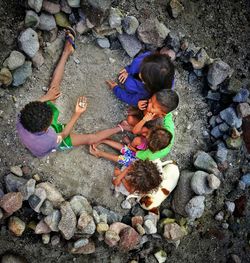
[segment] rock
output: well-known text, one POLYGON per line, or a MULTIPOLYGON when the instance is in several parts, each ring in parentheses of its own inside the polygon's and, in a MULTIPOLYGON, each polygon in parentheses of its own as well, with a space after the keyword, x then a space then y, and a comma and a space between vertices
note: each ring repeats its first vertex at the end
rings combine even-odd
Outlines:
POLYGON ((165 208, 161 211, 161 218, 173 218, 174 216, 174 214, 172 210, 165 208))
POLYGON ((146 234, 153 234, 157 233, 157 229, 154 223, 150 220, 145 220, 144 225, 144 227, 146 234))
POLYGON ((28 4, 30 8, 34 10, 38 13, 41 11, 42 5, 43 4, 43 0, 28 0, 28 4))
POLYGON ((222 221, 224 218, 224 213, 222 211, 220 212, 215 216, 215 220, 220 221, 222 221))
POLYGON ((171 48, 172 49, 177 53, 179 51, 181 44, 181 38, 180 33, 175 31, 170 31, 166 39, 166 43, 167 47, 171 48))
POLYGON ((203 48, 202 48, 196 53, 195 57, 190 59, 190 63, 191 62, 193 67, 195 70, 199 70, 203 68, 207 65, 212 63, 212 61, 208 55, 205 49, 203 48))
POLYGON ((68 5, 73 8, 77 8, 80 7, 80 0, 67 0, 68 5))
POLYGON ((50 14, 42 13, 41 12, 40 18, 39 29, 48 31, 52 31, 51 30, 56 28, 56 22, 54 16, 50 14))
POLYGON ((144 22, 141 24, 139 26, 137 30, 138 37, 143 43, 152 45, 158 47, 164 46, 163 45, 165 40, 170 31, 164 24, 159 22, 157 18, 153 19, 149 19, 144 22))
POLYGON ((56 232, 60 231, 59 230, 58 226, 61 219, 61 215, 59 210, 54 210, 53 212, 44 218, 44 221, 52 231, 56 232))
POLYGON ((127 252, 133 249, 139 244, 140 240, 140 236, 132 227, 128 227, 121 230, 120 234, 119 249, 124 252, 127 252))
POLYGON ((35 233, 38 234, 47 234, 51 232, 51 230, 49 226, 43 221, 45 220, 41 220, 37 225, 35 229, 35 233))
POLYGON ((22 207, 23 197, 21 193, 19 192, 12 192, 5 194, 2 198, 1 196, 0 202, 0 206, 4 211, 10 215, 17 211, 18 210, 22 207))
POLYGON ((231 71, 231 70, 230 66, 226 63, 219 59, 216 59, 209 67, 207 78, 208 81, 211 86, 215 87, 220 84, 230 75, 231 71))
POLYGON ((4 214, 3 215, 3 211, 0 207, 0 220, 3 218, 4 214))
POLYGON ((11 232, 16 236, 21 236, 23 233, 25 229, 25 225, 26 226, 24 222, 20 219, 17 217, 13 216, 9 218, 8 227, 11 232))
POLYGON ((139 25, 139 23, 136 17, 132 16, 127 16, 122 20, 122 24, 123 30, 124 30, 126 34, 131 35, 135 34, 137 29, 139 25))
POLYGON ((191 187, 191 180, 194 174, 194 173, 187 170, 183 170, 185 171, 181 171, 181 174, 176 188, 173 194, 172 207, 173 211, 185 217, 187 216, 187 214, 185 210, 185 206, 194 195, 194 194, 191 187))
POLYGON ((189 218, 195 220, 193 219, 199 218, 201 217, 204 211, 205 205, 204 207, 204 203, 205 197, 203 196, 195 196, 188 202, 185 208, 185 210, 189 218))
POLYGON ((180 14, 180 13, 184 11, 184 6, 177 0, 171 0, 169 4, 172 17, 175 18, 177 18, 180 14))
POLYGON ((167 258, 167 254, 164 250, 160 250, 155 253, 154 254, 155 258, 157 259, 158 263, 162 263, 166 262, 167 258))
POLYGON ((123 48, 130 57, 133 57, 138 54, 142 47, 141 43, 140 42, 136 37, 135 35, 121 34, 117 36, 123 48))
POLYGON ((56 246, 60 244, 60 236, 59 235, 55 235, 53 236, 52 236, 51 240, 51 244, 52 246, 56 246))
POLYGON ((79 21, 76 25, 76 30, 80 35, 89 31, 89 28, 87 27, 86 20, 83 20, 79 21))
POLYGON ((138 233, 142 236, 145 235, 146 231, 145 230, 142 226, 141 224, 136 224, 135 228, 138 233))
POLYGON ((225 121, 228 125, 232 127, 239 128, 242 124, 242 119, 237 117, 236 113, 234 109, 235 108, 229 107, 220 112, 220 115, 221 119, 225 121))
POLYGON ((61 11, 67 14, 71 14, 72 12, 72 10, 67 1, 68 0, 62 0, 60 1, 61 11))
POLYGON ((70 204, 72 208, 72 209, 77 216, 79 216, 82 212, 86 211, 88 214, 92 214, 93 211, 91 206, 86 198, 80 195, 76 195, 70 199, 70 204))
POLYGON ((96 206, 92 208, 97 211, 100 214, 106 214, 107 216, 107 223, 110 224, 114 223, 115 222, 120 222, 122 220, 122 216, 116 213, 101 206, 96 206))
MULTIPOLYGON (((43 31, 43 38, 44 42, 48 42, 50 43, 54 42, 57 38, 58 34, 58 29, 57 27, 55 28, 50 31, 43 31)), ((61 39, 60 37, 59 39, 61 39)), ((48 46, 48 43, 47 44, 48 46)))
POLYGON ((219 101, 221 98, 221 94, 218 92, 214 92, 210 90, 209 90, 207 95, 206 98, 210 100, 217 101, 219 101))
POLYGON ((70 26, 70 24, 66 15, 67 14, 65 14, 62 12, 58 13, 55 16, 55 18, 57 26, 59 26, 65 28, 69 26, 70 26))
POLYGON ((27 28, 26 30, 21 33, 18 39, 19 48, 23 51, 31 58, 34 56, 39 49, 39 42, 37 33, 32 29, 31 28, 27 28))
POLYGON ((54 211, 52 202, 48 201, 50 200, 45 200, 42 205, 40 209, 40 211, 42 214, 48 216, 46 215, 50 215, 54 211))
POLYGON ((244 88, 242 88, 233 98, 233 102, 244 103, 242 102, 247 102, 248 98, 250 93, 248 89, 244 88))
POLYGON ((47 196, 46 197, 46 193, 44 189, 38 188, 39 189, 35 189, 35 193, 29 197, 28 201, 31 208, 38 213, 40 212, 40 208, 45 200, 47 196))
POLYGON ((43 0, 43 4, 42 6, 43 10, 44 10, 49 13, 52 14, 56 14, 60 12, 60 4, 57 4, 47 0, 43 0))
POLYGON ((121 11, 117 8, 115 8, 111 7, 109 17, 109 24, 111 28, 117 28, 121 27, 122 15, 121 11))
POLYGON ((198 151, 194 156, 194 166, 198 169, 200 169, 209 173, 212 173, 216 175, 219 175, 220 173, 218 169, 218 167, 216 163, 212 157, 207 153, 203 151, 198 151))
POLYGON ((213 137, 217 139, 223 136, 223 132, 219 129, 219 125, 217 126, 216 126, 210 131, 212 132, 210 132, 213 137))
POLYGON ((246 187, 250 186, 250 173, 248 173, 246 174, 241 177, 241 181, 245 184, 246 187))
POLYGON ((61 211, 61 219, 59 223, 58 227, 61 233, 66 240, 68 240, 72 238, 74 234, 76 227, 76 216, 71 207, 69 202, 65 202, 61 204, 60 213, 61 211))
POLYGON ((21 85, 24 84, 28 77, 29 78, 32 74, 32 63, 30 61, 26 61, 22 66, 13 71, 13 81, 12 85, 16 87, 21 85))
POLYGON ((220 131, 225 133, 226 132, 228 131, 230 127, 224 122, 220 124, 219 123, 218 127, 220 131))
POLYGON ((38 51, 32 59, 32 63, 35 68, 39 69, 44 63, 44 58, 41 51, 38 51))
POLYGON ((110 48, 110 43, 108 39, 109 38, 98 38, 97 40, 97 44, 102 48, 110 48))
POLYGON ((182 239, 184 237, 185 233, 184 234, 181 228, 177 223, 171 223, 169 224, 165 224, 164 227, 164 235, 163 233, 164 238, 168 240, 169 241, 176 241, 182 239))
MULTIPOLYGON (((95 233, 96 227, 95 223, 94 222, 93 218, 92 217, 90 221, 84 229, 81 229, 80 233, 83 234, 89 235, 93 235, 95 233)), ((79 227, 79 222, 78 224, 78 229, 79 227)))
POLYGON ((104 12, 110 9, 111 5, 111 2, 113 1, 109 0, 88 0, 88 3, 93 7, 103 12, 104 12))
POLYGON ((226 201, 225 204, 227 211, 232 214, 234 212, 235 208, 235 203, 234 202, 226 201))
POLYGON ((27 263, 27 260, 24 258, 20 256, 16 255, 8 254, 4 254, 6 255, 3 255, 1 259, 1 263, 27 263))
MULTIPOLYGON (((98 224, 100 223, 100 217, 96 210, 93 210, 93 215, 92 213, 95 223, 98 224)), ((106 223, 106 222, 105 221, 105 223, 106 223)))
POLYGON ((119 235, 114 231, 112 230, 107 230, 109 231, 105 232, 105 240, 104 238, 105 243, 111 247, 117 245, 120 239, 119 235))
POLYGON ((27 28, 29 27, 34 28, 38 27, 38 26, 40 22, 39 16, 34 11, 30 10, 28 10, 27 12, 26 10, 25 21, 24 19, 25 27, 27 28))
MULTIPOLYGON (((116 29, 113 29, 108 26, 104 25, 100 25, 102 26, 94 27, 92 31, 92 32, 95 37, 100 38, 107 36, 111 36, 116 34, 117 33, 116 29)), ((86 22, 88 21, 87 19, 86 22)))
POLYGON ((12 75, 8 68, 2 68, 0 71, 0 84, 3 84, 5 86, 9 86, 12 82, 12 75))
POLYGON ((83 211, 80 215, 79 219, 78 220, 77 227, 78 229, 82 230, 94 219, 85 211, 83 211))
POLYGON ((125 199, 121 204, 121 208, 126 209, 131 209, 132 206, 131 205, 129 201, 125 199))
POLYGON ((76 250, 77 249, 86 245, 90 242, 89 241, 87 238, 84 238, 80 239, 74 242, 73 246, 76 250))
POLYGON ((57 55, 59 55, 59 53, 62 49, 64 45, 64 40, 61 38, 59 37, 51 43, 45 48, 45 52, 52 58, 53 58, 57 55))
POLYGON ((222 228, 224 229, 228 229, 229 228, 229 224, 224 222, 223 224, 222 222, 222 228))
POLYGON ((53 206, 58 207, 59 207, 62 202, 64 202, 64 197, 63 199, 62 195, 51 183, 47 182, 44 182, 39 184, 35 187, 38 189, 41 188, 45 190, 46 191, 47 199, 52 202, 53 206))
POLYGON ((154 213, 150 212, 148 212, 148 213, 144 218, 144 222, 147 220, 151 220, 154 224, 156 227, 159 217, 159 216, 154 213))
MULTIPOLYGON (((14 70, 18 68, 23 65, 25 61, 25 57, 21 52, 17 51, 12 51, 10 55, 7 59, 7 65, 10 70, 14 70)), ((21 168, 19 166, 15 166, 11 168, 15 171, 15 170, 20 174, 20 172, 21 168)), ((17 174, 15 175, 22 176, 17 174)))
POLYGON ((4 177, 4 180, 7 192, 14 192, 18 191, 19 187, 20 187, 26 184, 27 182, 27 180, 23 178, 18 177, 12 174, 8 174, 8 175, 4 177))
POLYGON ((243 141, 241 137, 235 138, 237 139, 234 139, 230 137, 229 136, 226 140, 226 144, 229 149, 240 149, 243 143, 243 141))
POLYGON ((246 117, 250 115, 250 105, 247 103, 241 103, 237 105, 237 112, 239 117, 242 118, 246 117))
POLYGON ((138 224, 142 225, 143 223, 143 217, 141 216, 134 216, 134 218, 133 216, 131 220, 132 224, 132 227, 134 227, 138 224))
POLYGON ((202 171, 199 171, 195 172, 191 180, 191 187, 194 192, 198 195, 205 195, 209 194, 213 192, 213 191, 214 190, 209 187, 207 177, 210 175, 207 173, 202 171))
POLYGON ((228 150, 227 149, 224 143, 220 143, 219 145, 218 143, 217 150, 215 157, 215 158, 218 163, 224 163, 227 159, 228 150))
POLYGON ((95 243, 92 241, 89 242, 89 243, 84 246, 81 247, 77 249, 73 248, 70 252, 74 254, 91 254, 95 252, 95 243))
POLYGON ((28 200, 31 195, 34 194, 35 190, 35 186, 36 182, 34 179, 31 179, 27 181, 27 183, 20 187, 19 186, 19 190, 22 194, 24 200, 28 200))
POLYGON ((216 190, 214 189, 218 189, 221 183, 220 179, 215 176, 216 175, 210 174, 206 176, 208 177, 207 178, 208 184, 210 188, 216 190))
POLYGON ((99 234, 101 234, 107 231, 108 231, 109 227, 109 225, 105 223, 101 223, 97 224, 97 225, 96 229, 99 234))
POLYGON ((42 240, 43 244, 49 244, 50 240, 50 234, 42 234, 42 240))
POLYGON ((241 263, 242 262, 239 256, 234 254, 231 255, 231 259, 232 259, 234 263, 241 263))

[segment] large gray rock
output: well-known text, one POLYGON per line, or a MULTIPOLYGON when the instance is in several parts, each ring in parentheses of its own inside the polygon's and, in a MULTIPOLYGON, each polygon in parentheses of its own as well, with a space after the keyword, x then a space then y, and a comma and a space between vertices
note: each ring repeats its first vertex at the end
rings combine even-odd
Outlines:
POLYGON ((181 173, 176 189, 174 190, 172 204, 172 208, 174 211, 175 212, 185 217, 187 216, 187 214, 185 210, 185 206, 194 195, 194 192, 192 191, 191 184, 191 180, 194 174, 194 172, 193 172, 185 170, 183 171, 181 171, 181 173))
POLYGON ((17 51, 12 51, 9 57, 8 57, 6 62, 8 67, 10 70, 14 70, 23 65, 25 61, 25 57, 21 52, 17 51))
POLYGON ((110 11, 109 20, 109 24, 111 28, 119 28, 121 27, 122 15, 121 11, 117 8, 113 8, 111 7, 110 11))
POLYGON ((102 48, 110 48, 110 43, 108 38, 98 38, 97 40, 97 44, 102 48))
POLYGON ((55 207, 59 207, 60 205, 64 200, 61 193, 50 183, 48 182, 44 182, 39 184, 35 187, 38 189, 41 188, 45 190, 46 191, 47 199, 52 202, 52 203, 55 207))
POLYGON ((21 33, 18 39, 19 46, 21 50, 22 50, 31 58, 34 56, 39 49, 39 42, 37 33, 33 30, 33 29, 29 28, 27 29, 21 33))
POLYGON ((220 173, 218 169, 218 167, 216 163, 212 157, 207 153, 203 151, 198 151, 194 156, 194 166, 198 169, 200 169, 209 173, 212 173, 216 175, 219 175, 220 173))
POLYGON ((59 210, 54 210, 52 213, 44 218, 44 221, 49 227, 52 231, 58 232, 59 230, 58 226, 61 219, 61 215, 59 210))
POLYGON ((43 0, 28 0, 28 4, 30 8, 34 10, 38 13, 41 11, 42 5, 43 4, 43 0))
POLYGON ((68 5, 71 7, 76 8, 80 7, 80 1, 82 0, 67 0, 68 5))
POLYGON ((61 219, 59 223, 58 227, 61 233, 66 240, 68 240, 72 238, 75 232, 76 228, 76 216, 71 207, 69 202, 64 202, 61 206, 60 210, 61 214, 61 219))
POLYGON ((136 17, 132 16, 126 16, 122 21, 122 25, 123 29, 127 34, 131 35, 135 34, 137 29, 139 25, 139 23, 136 17))
POLYGON ((104 214, 108 215, 107 216, 107 223, 110 224, 114 223, 115 222, 120 222, 122 220, 122 216, 116 213, 101 206, 96 206, 92 208, 97 211, 99 215, 104 214))
POLYGON ((139 26, 137 30, 138 37, 142 42, 146 44, 150 44, 154 46, 159 47, 163 46, 165 40, 170 31, 163 23, 160 23, 156 18, 154 19, 149 19, 144 22, 141 24, 139 26))
POLYGON ((18 188, 26 184, 28 180, 23 178, 21 178, 12 174, 8 174, 8 175, 4 177, 4 180, 7 192, 14 192, 19 191, 18 188))
POLYGON ((130 57, 133 57, 139 53, 142 47, 141 43, 140 42, 136 37, 135 35, 121 34, 117 36, 123 48, 130 57))
POLYGON ((56 22, 54 16, 50 14, 42 13, 40 16, 40 18, 39 29, 48 31, 52 31, 51 30, 56 28, 56 22))
POLYGON ((22 66, 18 68, 14 71, 13 72, 13 81, 12 85, 16 87, 21 85, 25 83, 25 82, 32 74, 32 63, 30 61, 26 61, 22 66))
POLYGON ((36 182, 34 179, 29 179, 31 180, 28 180, 26 184, 20 187, 19 186, 19 191, 22 193, 23 197, 24 200, 28 200, 31 195, 34 194, 35 190, 35 186, 36 182))
POLYGON ((205 199, 205 197, 203 196, 195 196, 188 202, 185 208, 185 210, 189 218, 195 220, 193 219, 199 218, 201 217, 204 211, 205 207, 204 203, 205 199))
POLYGON ((191 180, 191 186, 193 191, 198 195, 204 195, 209 194, 213 192, 213 191, 214 190, 209 187, 207 178, 209 175, 208 173, 201 171, 196 171, 191 180))
POLYGON ((77 216, 81 215, 84 211, 88 213, 88 214, 92 214, 92 208, 90 204, 86 198, 82 196, 78 195, 76 195, 71 198, 70 203, 72 209, 77 216))
POLYGON ((237 128, 241 127, 242 123, 242 119, 237 116, 236 112, 233 107, 229 107, 220 112, 220 115, 221 119, 225 121, 230 127, 234 127, 237 128))
POLYGON ((39 25, 40 21, 39 17, 36 12, 32 11, 33 10, 28 10, 27 12, 26 10, 25 23, 25 27, 30 28, 28 27, 35 28, 39 25))
POLYGON ((216 59, 209 67, 207 78, 208 81, 211 86, 215 87, 220 84, 230 75, 231 71, 231 70, 230 66, 226 63, 219 59, 216 59))
POLYGON ((40 209, 40 212, 44 215, 50 215, 54 211, 52 202, 48 200, 45 200, 40 209))

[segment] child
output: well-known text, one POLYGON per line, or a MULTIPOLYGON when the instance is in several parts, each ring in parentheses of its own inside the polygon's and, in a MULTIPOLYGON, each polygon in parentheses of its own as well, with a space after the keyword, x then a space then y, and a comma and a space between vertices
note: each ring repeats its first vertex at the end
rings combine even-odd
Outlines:
POLYGON ((116 82, 109 80, 107 83, 114 93, 116 97, 128 104, 134 106, 138 106, 138 101, 148 99, 156 92, 163 89, 170 89, 174 87, 174 66, 169 56, 170 52, 164 52, 160 53, 156 52, 154 53, 150 52, 146 52, 138 56, 133 60, 131 64, 120 71, 118 79, 124 85, 124 89, 119 86, 116 82))
POLYGON ((51 82, 47 93, 41 97, 39 101, 30 102, 22 109, 17 121, 17 131, 21 141, 31 152, 31 153, 37 157, 42 157, 58 149, 72 148, 74 146, 78 146, 86 144, 93 144, 125 129, 128 130, 130 129, 126 122, 123 122, 116 127, 98 132, 94 134, 76 134, 71 132, 74 125, 83 112, 85 112, 87 107, 87 102, 85 97, 80 97, 77 102, 75 109, 75 111, 67 125, 64 125, 58 122, 59 111, 54 103, 60 95, 60 84, 62 80, 66 62, 69 56, 73 53, 75 45, 74 42, 74 35, 72 30, 66 31, 66 42, 60 59, 53 74, 51 82))
POLYGON ((159 151, 168 146, 172 138, 172 134, 165 129, 160 127, 156 127, 148 131, 147 137, 135 137, 130 146, 123 145, 120 143, 107 139, 100 142, 99 144, 106 144, 117 150, 121 151, 121 155, 112 154, 98 149, 96 145, 90 146, 90 153, 97 157, 102 157, 107 159, 118 163, 128 167, 130 164, 138 159, 137 156, 138 147, 140 148, 143 146, 145 149, 145 146, 153 152, 159 151))

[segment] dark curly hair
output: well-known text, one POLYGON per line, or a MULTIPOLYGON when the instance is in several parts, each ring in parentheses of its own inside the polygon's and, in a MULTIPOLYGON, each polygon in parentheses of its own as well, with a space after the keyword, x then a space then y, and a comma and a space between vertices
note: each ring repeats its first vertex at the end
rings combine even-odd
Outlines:
POLYGON ((179 96, 176 91, 164 89, 162 90, 155 93, 155 94, 157 102, 160 104, 162 108, 165 112, 166 113, 168 113, 174 110, 178 107, 179 103, 179 96))
POLYGON ((52 120, 53 115, 51 107, 45 102, 36 101, 26 104, 25 107, 21 110, 20 121, 21 123, 25 129, 32 133, 39 132, 46 130, 50 125, 52 120))
POLYGON ((167 130, 161 127, 154 127, 153 129, 152 127, 148 140, 148 147, 152 152, 156 152, 161 150, 167 147, 171 141, 172 137, 172 134, 167 130))
POLYGON ((159 170, 158 170, 156 165, 151 161, 147 160, 137 160, 132 164, 130 169, 128 173, 128 181, 131 186, 133 189, 141 194, 145 194, 157 188, 160 184, 162 180, 159 170))
POLYGON ((171 89, 173 80, 174 80, 175 69, 173 64, 170 59, 167 55, 158 53, 154 53, 144 58, 140 67, 140 69, 141 77, 145 84, 145 88, 149 91, 152 96, 154 93, 163 89, 171 89))

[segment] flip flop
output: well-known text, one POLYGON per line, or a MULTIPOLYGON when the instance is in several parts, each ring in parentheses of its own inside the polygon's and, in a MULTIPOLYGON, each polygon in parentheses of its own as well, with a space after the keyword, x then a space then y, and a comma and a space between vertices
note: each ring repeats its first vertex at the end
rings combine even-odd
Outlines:
POLYGON ((66 34, 65 38, 72 46, 75 51, 76 48, 75 40, 76 34, 76 33, 73 28, 69 27, 64 28, 66 29, 66 34))

